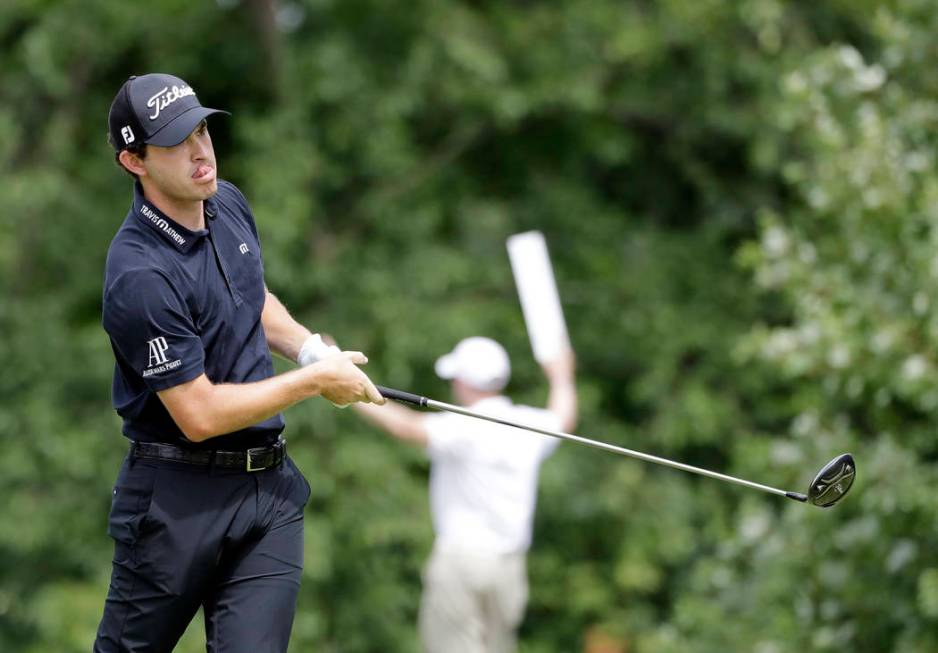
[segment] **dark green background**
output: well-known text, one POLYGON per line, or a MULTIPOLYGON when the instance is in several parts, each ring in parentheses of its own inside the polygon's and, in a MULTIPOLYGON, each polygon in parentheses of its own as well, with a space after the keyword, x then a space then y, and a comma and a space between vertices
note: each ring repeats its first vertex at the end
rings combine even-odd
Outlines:
MULTIPOLYGON (((192 83, 203 102, 234 113, 211 121, 221 175, 239 184, 253 204, 265 249, 268 284, 304 323, 370 355, 369 374, 378 382, 448 400, 446 386, 431 373, 434 359, 467 334, 497 336, 513 354, 513 397, 542 405, 547 388, 531 355, 504 247, 507 235, 536 227, 547 236, 578 362, 580 434, 800 491, 823 463, 843 450, 855 453, 860 470, 852 495, 829 512, 566 443, 544 467, 530 568, 531 600, 521 635, 522 653, 579 651, 605 640, 613 653, 840 651, 922 653, 938 650, 937 420, 938 414, 938 161, 938 6, 933 1, 569 0, 563 2, 419 0, 5 1, 0 4, 0 597, 0 650, 34 653, 88 651, 106 591, 111 550, 105 529, 111 485, 126 447, 108 400, 112 357, 100 320, 101 279, 106 248, 130 201, 130 180, 116 169, 105 140, 108 103, 129 74, 171 71, 192 83)), ((431 543, 424 457, 319 399, 286 412, 291 451, 311 481, 305 573, 291 651, 414 652, 420 568, 431 543)), ((178 650, 200 651, 202 635, 194 625, 178 650)))

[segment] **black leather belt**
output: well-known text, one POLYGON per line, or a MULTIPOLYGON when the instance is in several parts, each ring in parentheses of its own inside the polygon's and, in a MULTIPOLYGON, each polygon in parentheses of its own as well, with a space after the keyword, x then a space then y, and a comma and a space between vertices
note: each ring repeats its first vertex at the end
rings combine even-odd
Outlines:
POLYGON ((131 456, 135 458, 167 460, 208 467, 213 466, 218 468, 237 469, 249 472, 261 471, 279 465, 285 456, 286 440, 281 437, 274 445, 238 451, 208 450, 191 450, 164 443, 131 442, 131 456))

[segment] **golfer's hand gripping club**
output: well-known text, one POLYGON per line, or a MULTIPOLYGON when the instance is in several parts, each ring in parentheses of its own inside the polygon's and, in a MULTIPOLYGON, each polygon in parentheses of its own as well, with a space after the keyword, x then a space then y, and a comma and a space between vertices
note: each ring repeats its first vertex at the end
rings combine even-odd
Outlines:
POLYGON ((318 369, 323 386, 321 393, 323 397, 338 407, 343 407, 353 402, 359 401, 379 404, 383 404, 386 400, 380 393, 368 377, 358 366, 368 363, 368 359, 363 353, 355 351, 342 351, 337 354, 329 356, 309 366, 318 369))

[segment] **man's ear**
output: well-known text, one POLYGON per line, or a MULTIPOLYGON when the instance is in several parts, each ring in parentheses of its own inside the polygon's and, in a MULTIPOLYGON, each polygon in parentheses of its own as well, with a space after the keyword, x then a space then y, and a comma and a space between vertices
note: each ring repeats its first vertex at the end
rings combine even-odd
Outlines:
POLYGON ((137 155, 127 150, 123 150, 118 154, 118 159, 123 166, 130 172, 138 176, 146 176, 146 171, 142 159, 137 155))

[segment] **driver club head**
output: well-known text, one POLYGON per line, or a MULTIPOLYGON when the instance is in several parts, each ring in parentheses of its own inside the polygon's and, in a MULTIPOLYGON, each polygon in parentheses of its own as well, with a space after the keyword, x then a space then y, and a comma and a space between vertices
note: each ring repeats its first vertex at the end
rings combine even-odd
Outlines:
POLYGON ((846 453, 838 456, 829 462, 820 470, 811 483, 808 492, 808 502, 819 507, 829 507, 840 501, 847 493, 854 482, 856 474, 856 467, 852 454, 846 453))

